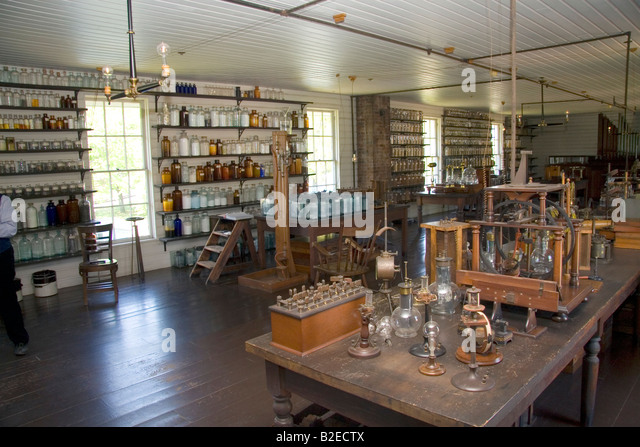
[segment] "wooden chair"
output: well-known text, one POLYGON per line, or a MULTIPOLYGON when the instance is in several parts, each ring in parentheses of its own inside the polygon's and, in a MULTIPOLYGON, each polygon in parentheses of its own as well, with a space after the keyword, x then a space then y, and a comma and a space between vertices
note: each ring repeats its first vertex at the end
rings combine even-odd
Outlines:
POLYGON ((113 228, 112 224, 98 224, 100 225, 78 226, 77 229, 81 243, 82 257, 82 261, 79 265, 79 272, 82 277, 83 285, 84 304, 88 306, 88 292, 97 290, 104 291, 113 290, 115 295, 115 302, 118 303, 118 289, 116 273, 118 269, 118 264, 117 260, 113 258, 112 243, 112 238, 113 228), (108 278, 103 277, 104 272, 108 273, 108 278))
POLYGON ((360 244, 356 239, 356 233, 364 228, 350 227, 341 227, 339 234, 337 251, 328 251, 324 246, 314 242, 311 249, 316 251, 319 264, 314 266, 315 272, 315 284, 317 285, 320 279, 320 275, 323 274, 330 276, 341 276, 354 279, 360 276, 363 286, 367 287, 366 276, 369 270, 368 265, 376 251, 376 241, 379 236, 385 232, 388 228, 378 228, 370 237, 365 239, 360 244))

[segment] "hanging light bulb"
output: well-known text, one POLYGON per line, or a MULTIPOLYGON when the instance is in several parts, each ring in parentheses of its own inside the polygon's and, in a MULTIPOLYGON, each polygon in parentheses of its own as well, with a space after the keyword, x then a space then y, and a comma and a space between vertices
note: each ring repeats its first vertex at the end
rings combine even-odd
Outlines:
POLYGON ((166 58, 170 51, 170 46, 164 42, 161 42, 157 47, 157 52, 162 58, 162 77, 170 77, 170 68, 167 62, 166 58))
POLYGON ((102 67, 102 72, 105 79, 105 83, 104 92, 108 98, 111 94, 111 86, 110 82, 114 72, 112 67, 108 65, 106 65, 102 67))
POLYGON ((565 123, 568 123, 569 121, 569 113, 568 109, 565 113, 565 123))

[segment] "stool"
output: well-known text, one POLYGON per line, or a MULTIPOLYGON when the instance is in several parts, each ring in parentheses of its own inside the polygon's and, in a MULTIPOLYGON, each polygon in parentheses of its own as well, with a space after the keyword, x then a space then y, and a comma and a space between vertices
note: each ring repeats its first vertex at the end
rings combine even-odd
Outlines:
POLYGON ((140 242, 138 229, 137 225, 137 221, 140 221, 144 219, 143 217, 129 217, 124 220, 128 221, 132 223, 132 242, 131 269, 131 273, 133 276, 134 264, 134 243, 136 253, 138 276, 144 281, 144 270, 140 242))

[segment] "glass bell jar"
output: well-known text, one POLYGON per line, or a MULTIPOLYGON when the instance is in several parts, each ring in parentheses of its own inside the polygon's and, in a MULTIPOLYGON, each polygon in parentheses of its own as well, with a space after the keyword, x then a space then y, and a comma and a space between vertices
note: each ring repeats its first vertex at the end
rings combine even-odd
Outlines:
POLYGON ((405 278, 405 281, 399 284, 400 292, 400 302, 398 307, 391 313, 391 325, 395 331, 395 335, 401 338, 411 338, 417 336, 422 324, 422 318, 421 314, 413 305, 412 283, 409 278, 405 278))
POLYGON ((436 258, 436 281, 429 286, 429 291, 437 297, 431 304, 431 310, 434 314, 443 315, 450 315, 455 313, 460 296, 460 290, 456 284, 451 280, 452 257, 440 256, 436 258))

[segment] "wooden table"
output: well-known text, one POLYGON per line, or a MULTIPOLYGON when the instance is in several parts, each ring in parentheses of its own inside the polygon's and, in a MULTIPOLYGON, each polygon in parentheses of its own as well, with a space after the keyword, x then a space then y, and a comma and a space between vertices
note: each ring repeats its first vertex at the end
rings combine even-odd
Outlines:
POLYGON ((466 205, 473 206, 482 195, 482 191, 475 193, 462 193, 456 192, 442 193, 433 191, 429 192, 422 192, 416 193, 416 201, 418 216, 418 223, 421 224, 422 214, 422 208, 424 204, 434 204, 451 205, 457 207, 457 218, 460 222, 464 220, 464 208, 466 205))
MULTIPOLYGON (((305 237, 309 239, 309 248, 312 243, 317 241, 320 236, 339 232, 343 221, 342 219, 336 222, 333 218, 329 220, 330 226, 323 226, 320 221, 315 222, 311 221, 309 226, 303 228, 299 225, 290 228, 290 235, 305 237)), ((402 257, 405 257, 408 249, 407 243, 408 205, 390 205, 387 210, 387 219, 389 226, 392 222, 401 221, 401 243, 402 257)), ((266 216, 256 215, 257 229, 258 251, 258 258, 261 269, 266 267, 265 231, 275 231, 267 223, 266 216)), ((315 271, 314 267, 318 262, 315 250, 309 249, 309 278, 315 278, 315 271)), ((374 228, 380 222, 384 223, 384 208, 376 208, 374 212, 374 228)))
MULTIPOLYGON (((603 287, 569 315, 568 321, 559 323, 538 317, 538 324, 549 328, 537 339, 515 335, 513 340, 499 350, 505 355, 501 364, 479 368, 480 375, 487 374, 497 382, 491 391, 473 393, 460 390, 451 384, 451 378, 457 373, 468 371, 468 366, 455 359, 455 351, 462 341, 457 332, 459 312, 450 317, 434 316, 441 328, 441 341, 448 352, 437 360, 447 369, 445 375, 434 377, 424 376, 417 370, 424 360, 409 354, 408 349, 423 338, 403 339, 393 336, 391 346, 381 346, 383 352, 378 357, 364 360, 350 357, 347 350, 355 337, 349 337, 303 357, 288 353, 270 345, 271 333, 246 341, 246 350, 264 359, 266 365, 267 385, 274 399, 275 425, 286 426, 292 424, 290 396, 294 393, 367 426, 407 426, 424 425, 447 426, 508 426, 517 424, 522 415, 526 414, 536 399, 577 355, 585 352, 582 369, 581 424, 587 426, 592 423, 597 383, 600 341, 604 323, 634 291, 640 283, 640 250, 616 249, 612 263, 599 266, 599 273, 605 278, 603 287)), ((512 324, 523 324, 524 312, 504 310, 504 318, 512 324)))

